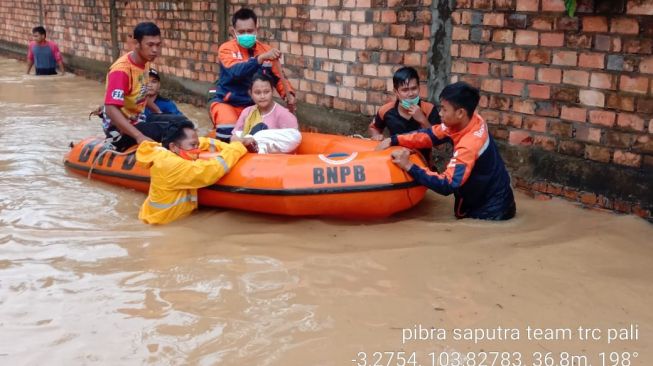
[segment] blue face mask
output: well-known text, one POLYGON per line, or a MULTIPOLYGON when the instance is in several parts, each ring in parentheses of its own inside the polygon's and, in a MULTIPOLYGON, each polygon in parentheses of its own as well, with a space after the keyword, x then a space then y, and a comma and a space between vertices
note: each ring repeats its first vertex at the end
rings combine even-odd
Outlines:
POLYGON ((247 49, 251 48, 255 45, 256 41, 256 35, 254 34, 240 34, 242 35, 237 35, 237 40, 238 44, 247 49))
POLYGON ((420 99, 420 97, 418 96, 413 99, 405 99, 401 100, 401 104, 403 108, 408 109, 413 105, 417 105, 419 103, 420 99))

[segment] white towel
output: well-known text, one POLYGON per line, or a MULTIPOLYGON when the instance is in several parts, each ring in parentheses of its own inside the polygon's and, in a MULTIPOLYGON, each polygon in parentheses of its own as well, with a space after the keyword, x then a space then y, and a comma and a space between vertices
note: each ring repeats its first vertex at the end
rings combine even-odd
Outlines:
MULTIPOLYGON (((256 132, 254 135, 248 135, 244 137, 253 137, 258 146, 258 154, 292 153, 298 147, 302 139, 301 134, 297 129, 291 128, 286 128, 284 129, 267 129, 256 132)), ((242 137, 242 131, 235 132, 239 137, 242 137)))

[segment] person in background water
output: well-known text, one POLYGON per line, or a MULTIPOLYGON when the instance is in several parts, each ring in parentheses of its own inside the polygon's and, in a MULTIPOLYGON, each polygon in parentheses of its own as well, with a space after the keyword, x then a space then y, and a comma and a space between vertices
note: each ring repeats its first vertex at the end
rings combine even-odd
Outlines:
MULTIPOLYGON (((438 110, 435 105, 426 101, 420 100, 419 94, 420 88, 419 86, 420 82, 417 70, 411 67, 402 67, 395 72, 393 76, 393 86, 396 100, 383 105, 378 112, 369 126, 369 132, 372 140, 381 141, 384 137, 383 133, 386 128, 391 136, 410 132, 425 128, 429 128, 433 125, 440 124, 441 122, 438 110)), ((431 148, 420 150, 426 161, 430 161, 431 148)))
POLYGON ((444 88, 440 96, 441 107, 440 114, 443 123, 429 128, 406 134, 394 135, 380 143, 377 149, 384 149, 390 146, 401 146, 406 148, 391 152, 393 162, 413 177, 417 182, 442 195, 449 195, 453 193, 455 197, 454 212, 457 218, 473 218, 491 220, 509 220, 516 214, 516 207, 508 173, 493 138, 489 133, 487 124, 479 114, 475 113, 480 97, 478 90, 463 82, 457 82, 444 88), (454 152, 445 172, 439 173, 424 169, 411 163, 409 159, 410 152, 407 148, 429 148, 447 142, 452 142, 454 152))
POLYGON ((199 138, 192 122, 187 120, 171 122, 161 144, 151 141, 145 141, 140 144, 136 152, 136 158, 139 163, 150 169, 151 178, 148 196, 142 206, 139 213, 139 219, 148 224, 165 224, 188 215, 198 207, 197 196, 197 190, 215 183, 230 170, 247 151, 246 147, 240 142, 235 142, 228 144, 211 138, 199 138), (205 160, 198 160, 200 152, 214 152, 218 153, 215 157, 205 160))
POLYGON ((136 43, 134 50, 122 56, 111 65, 106 80, 106 90, 104 103, 103 120, 103 128, 108 139, 120 151, 144 141, 161 141, 167 127, 167 123, 145 123, 144 110, 147 104, 154 110, 158 109, 146 95, 149 69, 149 63, 155 60, 160 53, 162 43, 160 30, 153 22, 143 22, 134 27, 133 38, 136 43))
POLYGON ((33 40, 29 43, 27 57, 27 61, 28 65, 26 73, 29 74, 33 66, 35 66, 35 75, 56 75, 57 73, 56 68, 58 65, 62 76, 65 72, 62 56, 56 43, 52 41, 46 40, 46 32, 45 28, 41 26, 37 26, 32 29, 32 36, 33 40))
POLYGON ((258 73, 253 77, 249 93, 255 104, 243 110, 233 130, 231 141, 242 141, 247 142, 251 139, 255 140, 258 153, 290 153, 296 149, 301 142, 301 135, 296 117, 289 110, 278 104, 273 99, 273 81, 271 77, 262 73, 258 73))
POLYGON ((175 103, 169 99, 162 97, 159 93, 161 85, 160 82, 160 77, 158 73, 155 69, 151 68, 149 70, 149 81, 147 85, 147 92, 148 104, 144 112, 146 119, 149 119, 151 115, 156 114, 183 115, 178 109, 175 103), (155 107, 159 110, 154 110, 149 106, 155 107))
POLYGON ((295 97, 294 92, 287 82, 288 91, 282 80, 281 70, 278 62, 271 62, 280 58, 281 54, 279 50, 257 40, 257 16, 251 9, 243 8, 234 13, 230 33, 234 39, 226 42, 219 47, 219 54, 220 74, 216 84, 216 95, 209 101, 211 118, 216 130, 218 138, 226 141, 230 139, 234 125, 245 108, 254 104, 253 100, 248 93, 253 75, 261 71, 272 77, 275 88, 281 97, 285 99, 287 108, 293 113, 295 108, 295 97))

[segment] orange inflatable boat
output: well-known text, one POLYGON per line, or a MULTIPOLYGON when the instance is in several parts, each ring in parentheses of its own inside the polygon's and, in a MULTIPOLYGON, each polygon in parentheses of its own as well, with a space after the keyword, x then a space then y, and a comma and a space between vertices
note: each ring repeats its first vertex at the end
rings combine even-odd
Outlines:
MULTIPOLYGON (((326 216, 364 218, 385 217, 414 206, 423 199, 426 189, 413 181, 411 177, 392 163, 390 156, 391 150, 375 151, 376 142, 341 136, 313 133, 302 133, 302 142, 295 154, 246 154, 229 173, 213 185, 199 190, 199 205, 295 216, 326 216)), ((149 185, 149 170, 137 165, 134 153, 121 155, 107 149, 102 138, 87 138, 74 146, 64 159, 65 166, 72 172, 106 182, 147 192, 149 185)), ((414 153, 410 158, 413 163, 424 166, 423 159, 414 153)))

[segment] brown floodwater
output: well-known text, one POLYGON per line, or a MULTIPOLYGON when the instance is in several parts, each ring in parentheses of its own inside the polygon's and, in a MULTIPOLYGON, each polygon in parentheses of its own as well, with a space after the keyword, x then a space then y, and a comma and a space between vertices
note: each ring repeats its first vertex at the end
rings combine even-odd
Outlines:
MULTIPOLYGON (((375 351, 416 352, 414 364, 456 366, 444 356, 470 352, 462 365, 473 366, 472 356, 498 351, 511 352, 513 365, 537 365, 535 353, 547 354, 558 365, 619 365, 648 366, 653 364, 653 226, 639 218, 585 210, 559 199, 542 202, 517 193, 518 216, 509 222, 497 223, 454 219, 451 198, 429 193, 420 205, 385 221, 365 222, 279 217, 216 209, 202 209, 188 218, 165 226, 147 226, 136 219, 144 194, 71 175, 61 162, 70 142, 101 133, 100 120, 87 118, 89 111, 102 102, 103 84, 71 75, 48 77, 24 76, 24 63, 0 57, 0 365, 360 365, 366 351, 368 364, 387 364, 389 356, 373 355, 375 351), (573 339, 527 339, 527 327, 574 329, 573 339), (491 340, 454 339, 454 329, 473 329, 491 340), (600 329, 600 340, 579 340, 577 327, 600 329), (512 333, 496 333, 496 327, 520 330, 518 341, 512 333), (611 331, 632 325, 636 333, 611 331), (515 352, 521 352, 522 363, 516 363, 515 352), (619 336, 608 344, 608 335, 619 336)), ((182 104, 181 109, 206 130, 208 121, 205 110, 182 104)), ((402 364, 395 353, 392 365, 402 364)))

